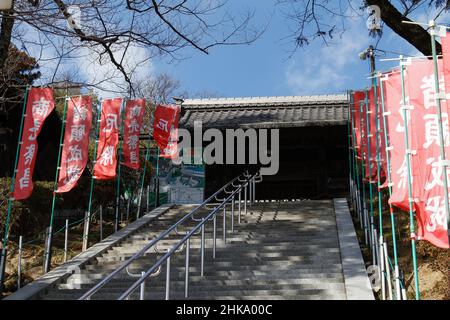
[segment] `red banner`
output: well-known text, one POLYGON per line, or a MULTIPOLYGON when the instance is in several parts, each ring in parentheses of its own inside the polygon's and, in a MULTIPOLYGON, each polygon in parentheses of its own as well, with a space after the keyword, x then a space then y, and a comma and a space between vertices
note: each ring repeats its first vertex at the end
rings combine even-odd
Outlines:
POLYGON ((176 114, 175 115, 175 119, 173 123, 173 125, 170 131, 170 136, 169 141, 167 145, 161 152, 160 157, 173 159, 173 158, 177 157, 178 153, 178 126, 180 115, 180 107, 178 106, 174 106, 176 114))
MULTIPOLYGON (((413 109, 411 113, 411 124, 410 128, 413 137, 411 145, 413 150, 412 163, 414 197, 419 199, 416 203, 416 216, 418 223, 418 230, 417 235, 419 240, 423 239, 439 247, 449 248, 445 203, 443 176, 444 168, 441 162, 439 124, 436 99, 433 61, 424 60, 415 62, 406 68, 407 81, 406 86, 409 103, 413 109)), ((450 135, 449 130, 448 107, 446 100, 441 100, 441 107, 442 127, 444 135, 445 158, 450 160, 450 135)), ((438 61, 440 91, 444 92, 444 77, 442 65, 442 61, 438 61)), ((447 178, 450 183, 450 176, 447 170, 447 178)))
POLYGON ((405 155, 405 147, 404 124, 402 107, 401 77, 399 71, 395 71, 386 75, 388 77, 385 82, 385 111, 387 115, 387 126, 389 129, 389 148, 391 178, 392 182, 392 192, 389 203, 407 211, 409 210, 408 193, 408 174, 405 155))
POLYGON ((357 155, 361 160, 362 156, 362 141, 361 134, 362 126, 361 119, 360 104, 365 102, 365 92, 363 91, 355 91, 353 95, 353 102, 354 112, 351 114, 354 118, 354 128, 356 144, 356 149, 357 155))
MULTIPOLYGON (((168 145, 172 135, 172 131, 178 127, 179 111, 180 111, 179 107, 175 106, 169 106, 157 105, 154 115, 154 126, 153 137, 158 146, 163 153, 168 145)), ((173 146, 170 148, 173 149, 173 146)))
POLYGON ((139 145, 139 139, 144 115, 145 111, 145 99, 139 99, 137 100, 131 100, 127 101, 125 109, 124 129, 123 144, 123 165, 136 170, 140 168, 140 159, 139 154, 140 150, 139 145))
POLYGON ((97 157, 94 169, 94 175, 95 179, 104 180, 112 179, 116 177, 117 155, 117 147, 119 140, 119 135, 120 113, 122 102, 122 98, 116 98, 114 99, 110 99, 104 100, 102 104, 100 128, 97 157))
POLYGON ((15 200, 22 200, 28 198, 31 194, 33 190, 33 184, 32 180, 38 147, 37 138, 42 128, 44 121, 53 110, 55 106, 54 100, 53 89, 49 88, 31 88, 28 93, 27 105, 22 134, 18 163, 13 196, 15 200))
POLYGON ((70 97, 67 103, 66 123, 65 128, 64 138, 58 183, 57 193, 61 193, 68 192, 75 187, 79 179, 83 173, 88 161, 89 137, 89 133, 91 129, 92 119, 92 99, 88 96, 70 97))

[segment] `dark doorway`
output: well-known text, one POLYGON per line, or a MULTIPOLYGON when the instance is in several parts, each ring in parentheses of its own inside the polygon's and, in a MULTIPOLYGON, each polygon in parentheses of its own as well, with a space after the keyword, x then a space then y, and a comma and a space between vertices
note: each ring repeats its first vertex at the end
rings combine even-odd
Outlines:
MULTIPOLYGON (((308 126, 293 128, 280 128, 280 147, 279 170, 277 174, 272 176, 264 176, 263 182, 257 185, 256 197, 258 200, 309 199, 327 199, 342 196, 348 191, 348 140, 347 126, 308 126)), ((205 196, 207 197, 230 180, 247 169, 253 169, 257 166, 235 165, 206 165, 206 177, 205 196)))

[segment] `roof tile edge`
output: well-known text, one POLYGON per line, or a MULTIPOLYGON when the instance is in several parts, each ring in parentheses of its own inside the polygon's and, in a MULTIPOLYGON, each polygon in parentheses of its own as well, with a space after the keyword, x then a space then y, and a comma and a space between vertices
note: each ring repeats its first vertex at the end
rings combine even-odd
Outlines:
POLYGON ((183 101, 183 106, 207 106, 222 105, 249 105, 272 104, 270 103, 279 104, 306 103, 315 102, 343 102, 347 101, 347 94, 336 94, 332 95, 321 95, 299 96, 284 96, 262 97, 247 97, 219 98, 195 99, 187 99, 183 101))

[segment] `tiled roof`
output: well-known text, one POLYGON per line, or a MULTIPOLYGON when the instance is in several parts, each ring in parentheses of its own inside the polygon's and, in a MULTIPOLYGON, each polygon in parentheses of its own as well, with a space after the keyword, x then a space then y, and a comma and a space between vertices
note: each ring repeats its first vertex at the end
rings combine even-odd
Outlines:
POLYGON ((184 101, 182 105, 183 109, 180 121, 180 127, 192 128, 195 121, 202 121, 203 127, 226 128, 265 128, 288 127, 314 126, 333 125, 345 125, 348 118, 347 102, 348 102, 346 93, 339 95, 298 96, 286 97, 229 98, 217 99, 189 99, 184 101))

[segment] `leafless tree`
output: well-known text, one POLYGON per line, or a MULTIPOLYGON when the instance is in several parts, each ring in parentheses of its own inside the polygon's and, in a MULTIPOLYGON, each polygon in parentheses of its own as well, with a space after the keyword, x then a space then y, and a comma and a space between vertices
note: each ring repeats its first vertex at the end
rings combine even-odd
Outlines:
MULTIPOLYGON (((345 19, 351 14, 356 13, 361 15, 368 6, 375 5, 380 8, 381 20, 396 33, 407 41, 418 50, 425 55, 431 55, 431 46, 429 34, 426 29, 421 26, 401 23, 403 20, 410 21, 411 14, 420 9, 433 6, 439 10, 435 19, 450 8, 450 1, 446 0, 363 0, 362 7, 358 7, 361 1, 345 0, 332 1, 328 0, 277 0, 278 4, 286 9, 287 15, 294 23, 294 27, 292 31, 292 38, 295 39, 295 47, 294 52, 298 48, 308 44, 315 39, 319 38, 326 43, 336 35, 345 31, 345 19)), ((440 52, 441 48, 440 44, 436 42, 437 51, 440 52)))
POLYGON ((182 92, 180 92, 180 82, 176 79, 167 74, 163 73, 155 76, 150 76, 140 81, 135 86, 139 96, 144 97, 153 103, 169 103, 173 102, 172 98, 176 96, 180 96, 184 97, 186 95, 182 92))
MULTIPOLYGON (((227 0, 208 1, 198 0, 55 0, 14 0, 13 10, 3 12, 0 28, 0 71, 5 67, 9 49, 12 43, 22 50, 30 53, 41 67, 52 69, 48 72, 41 71, 46 75, 46 83, 52 83, 57 78, 57 74, 81 59, 94 59, 98 64, 114 66, 114 71, 119 73, 124 83, 118 85, 120 91, 127 90, 132 97, 136 94, 133 85, 133 70, 137 64, 146 62, 155 57, 165 55, 173 59, 184 58, 185 49, 194 49, 206 54, 215 46, 249 43, 257 39, 262 31, 251 28, 250 22, 254 12, 245 11, 238 17, 231 15, 227 9, 227 0), (133 47, 145 50, 145 56, 134 57, 133 47), (74 8, 78 8, 82 19, 77 19, 74 8), (135 64, 129 65, 130 59, 135 64)), ((103 91, 102 83, 87 83, 100 87, 103 91)), ((107 80, 117 79, 117 73, 107 80)))

